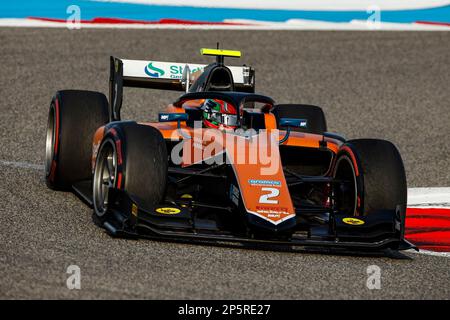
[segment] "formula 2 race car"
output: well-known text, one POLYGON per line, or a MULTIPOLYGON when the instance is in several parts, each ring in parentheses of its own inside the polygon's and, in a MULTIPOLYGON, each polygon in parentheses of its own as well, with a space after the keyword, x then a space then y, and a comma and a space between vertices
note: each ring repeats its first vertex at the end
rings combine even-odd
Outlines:
POLYGON ((255 93, 255 69, 247 66, 236 67, 224 65, 224 57, 240 57, 240 51, 212 49, 201 49, 202 54, 216 56, 216 62, 206 65, 118 59, 111 56, 109 104, 104 94, 90 91, 66 90, 56 92, 50 104, 46 144, 45 166, 47 187, 57 190, 71 190, 93 208, 94 221, 113 236, 133 236, 181 240, 205 240, 215 242, 265 243, 292 246, 310 246, 368 250, 390 249, 399 250, 413 248, 404 238, 407 190, 404 166, 397 148, 388 141, 372 139, 345 140, 341 135, 328 132, 324 114, 320 107, 300 104, 277 104, 269 97, 255 93), (182 95, 158 116, 158 122, 141 123, 120 120, 124 86, 183 91, 182 95))

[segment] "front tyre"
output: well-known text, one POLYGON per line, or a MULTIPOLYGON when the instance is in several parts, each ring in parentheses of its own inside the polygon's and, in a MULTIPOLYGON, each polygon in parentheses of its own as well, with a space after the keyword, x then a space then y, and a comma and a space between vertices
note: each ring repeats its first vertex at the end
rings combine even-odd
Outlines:
POLYGON ((93 199, 95 216, 104 221, 109 208, 108 197, 110 188, 120 189, 126 192, 136 200, 141 208, 150 208, 159 203, 164 199, 167 181, 167 171, 168 161, 166 145, 161 133, 156 129, 152 127, 131 122, 115 123, 108 129, 100 146, 96 161, 93 182, 93 199))
POLYGON ((333 173, 334 178, 346 181, 346 183, 338 185, 335 190, 335 206, 342 214, 349 215, 362 216, 375 215, 383 210, 389 210, 396 213, 396 220, 400 222, 400 236, 403 238, 407 199, 407 186, 405 170, 401 156, 397 148, 389 141, 374 139, 357 139, 349 141, 343 145, 337 155, 333 173))

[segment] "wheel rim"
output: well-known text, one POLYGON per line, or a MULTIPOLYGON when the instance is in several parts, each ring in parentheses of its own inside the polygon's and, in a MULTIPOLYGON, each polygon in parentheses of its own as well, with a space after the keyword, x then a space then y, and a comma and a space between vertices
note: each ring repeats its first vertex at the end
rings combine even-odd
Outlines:
POLYGON ((337 160, 333 176, 337 179, 348 181, 348 183, 343 184, 338 184, 334 192, 335 194, 335 206, 340 213, 344 213, 348 215, 356 215, 358 193, 357 195, 357 183, 355 171, 352 160, 348 156, 344 155, 337 160))
POLYGON ((108 208, 108 199, 109 189, 116 186, 117 168, 117 155, 114 141, 107 139, 102 145, 99 151, 96 163, 93 182, 93 189, 94 207, 95 211, 98 216, 103 216, 106 212, 108 208))
POLYGON ((54 104, 52 103, 49 113, 46 137, 46 142, 45 165, 45 172, 47 177, 50 175, 51 169, 52 164, 54 156, 55 142, 55 138, 56 124, 55 117, 56 117, 54 104))

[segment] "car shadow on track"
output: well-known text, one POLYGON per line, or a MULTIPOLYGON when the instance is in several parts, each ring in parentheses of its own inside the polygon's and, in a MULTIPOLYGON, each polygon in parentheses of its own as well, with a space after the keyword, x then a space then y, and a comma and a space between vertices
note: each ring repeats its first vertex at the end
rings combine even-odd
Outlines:
MULTIPOLYGON (((174 243, 194 245, 220 247, 241 250, 261 251, 272 252, 279 252, 301 254, 309 254, 326 255, 339 256, 362 257, 371 257, 388 258, 398 260, 413 260, 413 258, 399 251, 387 249, 376 251, 360 251, 331 248, 309 247, 302 247, 271 244, 258 244, 240 243, 220 241, 199 240, 185 239, 162 238, 160 237, 147 235, 147 236, 138 237, 130 236, 120 236, 119 238, 137 241, 137 240, 146 241, 155 241, 164 243, 174 243)), ((95 220, 94 215, 93 216, 93 220, 95 220)), ((106 231, 107 234, 110 234, 106 231)))
POLYGON ((357 251, 353 250, 337 249, 314 247, 290 247, 274 245, 258 244, 227 244, 209 243, 209 245, 219 246, 231 248, 236 248, 244 250, 269 251, 302 254, 310 254, 325 255, 340 256, 363 257, 373 257, 388 258, 398 260, 414 260, 411 257, 399 251, 388 249, 377 251, 357 251))

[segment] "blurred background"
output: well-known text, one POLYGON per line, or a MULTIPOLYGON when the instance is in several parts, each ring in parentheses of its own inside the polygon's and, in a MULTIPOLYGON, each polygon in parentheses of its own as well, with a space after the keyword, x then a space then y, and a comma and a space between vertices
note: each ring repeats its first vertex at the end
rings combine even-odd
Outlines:
POLYGON ((171 25, 212 26, 250 26, 262 28, 344 29, 378 28, 389 29, 411 29, 450 28, 450 1, 446 0, 317 0, 313 1, 303 0, 230 0, 226 1, 216 0, 26 0, 22 1, 0 1, 0 24, 20 26, 30 24, 46 26, 79 18, 80 23, 93 24, 138 24, 156 27, 161 24, 171 25))

